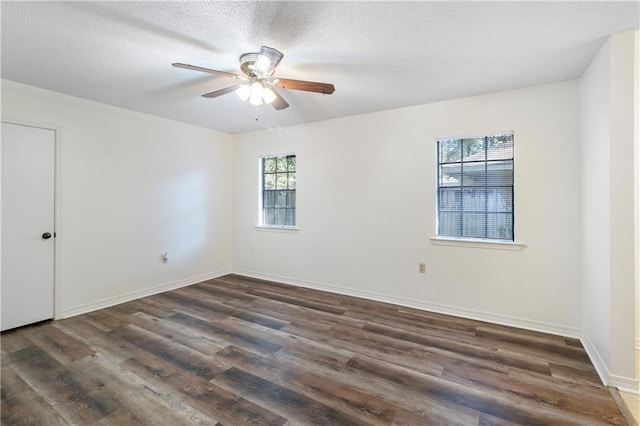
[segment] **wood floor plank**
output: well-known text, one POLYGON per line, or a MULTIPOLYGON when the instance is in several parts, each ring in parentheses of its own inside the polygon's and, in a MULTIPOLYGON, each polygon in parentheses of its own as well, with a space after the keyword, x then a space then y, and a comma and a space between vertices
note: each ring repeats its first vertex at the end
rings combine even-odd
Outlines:
POLYGON ((51 356, 63 364, 67 364, 74 361, 93 354, 94 350, 89 346, 78 340, 71 337, 51 324, 46 324, 41 327, 35 328, 30 328, 23 333, 28 339, 45 351, 51 356))
MULTIPOLYGON (((399 424, 416 425, 428 423, 428 419, 374 395, 357 389, 346 383, 321 375, 300 367, 298 363, 292 363, 290 358, 281 359, 279 353, 269 358, 259 356, 233 346, 229 346, 217 354, 227 359, 229 363, 242 370, 260 377, 278 385, 285 386, 308 397, 319 401, 326 405, 334 407, 345 413, 362 419, 368 423, 378 425, 399 424)), ((337 364, 330 367, 336 369, 340 368, 337 364)))
POLYGON ((279 415, 215 384, 193 375, 159 358, 153 357, 133 358, 122 364, 123 368, 127 368, 146 380, 161 392, 177 394, 182 401, 200 412, 204 413, 219 422, 231 424, 249 424, 282 425, 287 419, 279 415))
POLYGON ((236 275, 228 275, 183 288, 162 293, 59 321, 49 321, 1 333, 1 424, 161 425, 168 424, 236 425, 245 424, 275 425, 346 424, 399 425, 625 425, 625 418, 607 388, 603 385, 578 339, 500 325, 236 275))
POLYGON ((94 423, 117 409, 118 401, 105 392, 101 392, 101 384, 88 379, 82 372, 64 366, 38 347, 34 346, 10 354, 7 361, 23 380, 27 383, 40 395, 68 422, 74 424, 87 424, 94 423))
POLYGON ((226 370, 226 366, 218 361, 215 357, 205 355, 189 347, 163 337, 138 327, 132 324, 111 332, 119 338, 139 347, 144 350, 153 354, 180 368, 204 379, 209 380, 213 378, 222 371, 226 370))
POLYGON ((257 402, 280 412, 285 412, 289 420, 302 424, 308 424, 365 425, 369 424, 364 420, 347 414, 335 408, 321 403, 289 389, 234 367, 223 373, 214 380, 215 383, 226 385, 235 392, 257 402))
POLYGON ((131 324, 135 325, 148 331, 170 340, 181 344, 197 351, 205 355, 209 355, 214 353, 227 346, 226 342, 207 338, 197 331, 174 322, 164 319, 160 319, 141 312, 130 315, 131 324))
POLYGON ((20 424, 29 425, 57 425, 66 423, 58 412, 51 408, 50 404, 30 386, 8 365, 3 365, 2 370, 2 390, 1 394, 2 408, 0 411, 1 415, 1 423, 8 425, 20 424))
POLYGON ((6 331, 2 333, 1 343, 0 347, 2 355, 9 354, 16 351, 26 348, 34 344, 25 336, 25 331, 28 327, 6 331))
POLYGON ((469 343, 464 340, 459 340, 434 336, 429 336, 386 326, 382 326, 377 324, 369 324, 362 329, 387 338, 392 338, 384 341, 392 342, 398 340, 405 342, 412 343, 429 348, 448 358, 454 357, 463 360, 474 360, 475 363, 499 364, 500 366, 520 368, 528 371, 534 371, 544 374, 551 374, 549 364, 543 361, 541 362, 534 358, 514 357, 508 357, 504 356, 496 349, 488 345, 479 345, 476 340, 469 343))
MULTIPOLYGON (((474 410, 459 406, 454 403, 442 402, 421 394, 400 384, 352 367, 347 363, 345 368, 333 363, 327 363, 322 360, 311 360, 305 356, 301 357, 294 353, 289 353, 289 349, 284 349, 276 355, 280 361, 298 365, 312 373, 352 387, 357 390, 374 395, 398 406, 412 413, 413 417, 429 420, 425 421, 412 422, 408 424, 422 424, 455 425, 464 426, 477 424, 479 413, 474 410)), ((397 421, 401 424, 409 420, 402 416, 400 411, 397 421)))
POLYGON ((396 382, 407 388, 420 392, 427 396, 454 403, 481 412, 521 424, 565 424, 584 425, 588 418, 579 415, 575 415, 558 410, 554 410, 552 406, 548 406, 511 395, 501 391, 495 392, 488 389, 481 390, 470 386, 466 386, 439 378, 412 371, 375 360, 355 356, 350 362, 351 367, 381 376, 387 380, 396 382))
POLYGON ((230 330, 219 325, 215 322, 208 322, 183 313, 179 313, 167 318, 170 320, 199 330, 206 335, 215 338, 228 341, 230 343, 261 353, 265 353, 269 354, 280 350, 281 346, 262 338, 253 336, 242 330, 230 330))
MULTIPOLYGON (((143 424, 150 425, 179 424, 210 424, 215 417, 204 413, 185 403, 181 397, 172 392, 166 391, 152 382, 145 380, 126 367, 124 363, 115 363, 109 358, 97 353, 90 364, 87 359, 81 360, 78 367, 84 367, 91 378, 101 383, 112 392, 117 395, 121 404, 120 408, 101 420, 106 423, 109 418, 130 417, 140 420, 143 424), (117 370, 118 374, 114 374, 117 370)), ((120 425, 120 423, 109 423, 113 425, 120 425)))
POLYGON ((323 312, 339 315, 344 314, 345 309, 340 307, 319 302, 308 301, 304 298, 300 297, 292 297, 290 291, 288 295, 282 294, 260 289, 252 289, 248 291, 250 294, 281 301, 289 304, 301 306, 323 312))

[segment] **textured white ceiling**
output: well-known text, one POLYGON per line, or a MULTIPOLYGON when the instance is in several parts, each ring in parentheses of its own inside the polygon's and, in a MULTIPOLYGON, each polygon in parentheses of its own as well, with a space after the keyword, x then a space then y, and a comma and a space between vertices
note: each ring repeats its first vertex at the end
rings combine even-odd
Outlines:
POLYGON ((640 2, 244 2, 1 2, 1 77, 6 79, 138 111, 232 133, 236 133, 352 115, 568 79, 579 77, 608 35, 639 27, 640 2), (241 53, 259 50, 261 45, 273 46, 286 54, 274 75, 281 77, 333 83, 337 91, 331 96, 281 89, 291 107, 277 112, 270 106, 255 107, 238 99, 233 93, 210 100, 199 95, 233 84, 231 79, 170 67, 174 61, 238 73, 238 58, 241 53))

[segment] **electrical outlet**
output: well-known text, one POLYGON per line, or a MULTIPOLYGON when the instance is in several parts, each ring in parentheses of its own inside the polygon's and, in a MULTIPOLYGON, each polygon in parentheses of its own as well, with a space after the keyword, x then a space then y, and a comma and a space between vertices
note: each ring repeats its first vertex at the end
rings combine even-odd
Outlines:
POLYGON ((426 264, 424 263, 419 263, 419 267, 418 269, 419 273, 426 273, 426 264))

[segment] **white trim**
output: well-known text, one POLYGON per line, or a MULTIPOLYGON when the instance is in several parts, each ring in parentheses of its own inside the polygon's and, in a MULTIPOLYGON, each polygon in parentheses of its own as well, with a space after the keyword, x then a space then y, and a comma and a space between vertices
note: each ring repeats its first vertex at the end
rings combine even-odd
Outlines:
POLYGON ((639 387, 638 380, 620 376, 614 375, 610 375, 609 381, 609 385, 616 388, 622 392, 640 395, 640 391, 639 387))
POLYGON ((601 380, 604 385, 614 387, 623 392, 637 394, 639 394, 639 383, 637 379, 633 378, 619 376, 611 374, 606 364, 603 360, 600 354, 587 335, 583 334, 580 339, 585 349, 601 380))
POLYGON ((435 236, 430 238, 432 245, 457 247, 476 248, 493 249, 498 250, 521 251, 527 246, 521 242, 516 242, 495 240, 475 239, 435 236))
POLYGON ((445 314, 459 317, 515 327, 567 337, 580 338, 579 330, 561 325, 505 315, 494 314, 487 312, 461 308, 445 305, 418 301, 375 292, 357 290, 318 282, 299 280, 278 275, 266 274, 244 269, 235 269, 232 273, 254 278, 275 281, 280 283, 315 289, 349 296, 353 296, 375 301, 385 302, 426 311, 445 314))
POLYGON ((606 364, 603 360, 596 348, 586 334, 583 334, 580 338, 582 344, 597 372, 599 376, 601 381, 605 386, 609 386, 609 381, 610 373, 606 364))
POLYGON ((66 318, 109 307, 141 298, 195 284, 204 281, 220 277, 231 273, 229 269, 225 269, 180 280, 145 289, 119 295, 65 309, 62 313, 62 318, 66 318))
POLYGON ((268 225, 255 225, 254 228, 259 231, 281 232, 286 233, 296 233, 300 231, 299 227, 293 226, 288 226, 268 225))

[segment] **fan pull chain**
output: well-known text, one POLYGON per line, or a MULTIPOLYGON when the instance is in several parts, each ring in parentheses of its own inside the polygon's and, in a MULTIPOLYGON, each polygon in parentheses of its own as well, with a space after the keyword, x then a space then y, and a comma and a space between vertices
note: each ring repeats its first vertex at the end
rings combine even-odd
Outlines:
POLYGON ((259 120, 258 113, 258 106, 255 106, 255 121, 257 122, 259 120))

